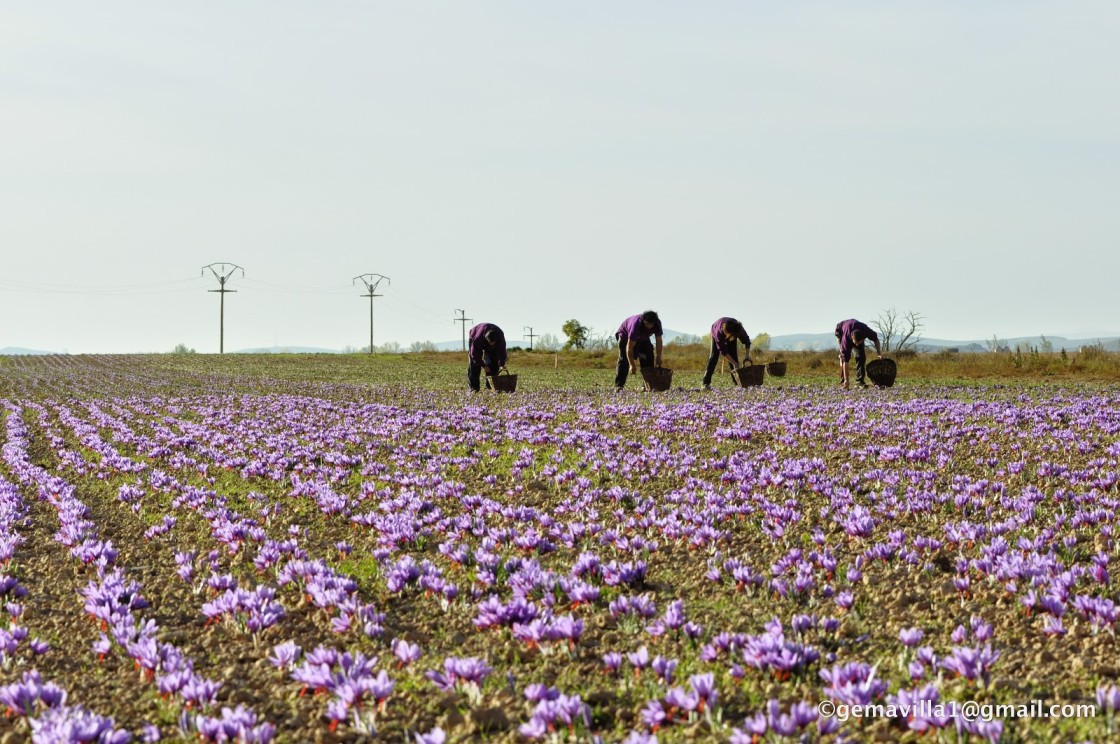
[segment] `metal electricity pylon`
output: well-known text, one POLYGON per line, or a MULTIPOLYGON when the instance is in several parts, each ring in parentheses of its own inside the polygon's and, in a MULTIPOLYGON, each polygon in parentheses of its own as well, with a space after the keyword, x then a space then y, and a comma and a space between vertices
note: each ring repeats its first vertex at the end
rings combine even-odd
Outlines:
POLYGON ((224 263, 214 263, 202 267, 201 275, 205 276, 206 270, 210 270, 219 283, 219 289, 207 291, 220 293, 220 354, 224 354, 224 294, 237 291, 226 289, 226 282, 236 271, 240 270, 244 278, 244 269, 237 264, 224 263))
POLYGON ((529 338, 530 348, 530 352, 533 348, 533 339, 540 336, 538 334, 534 334, 533 327, 526 326, 522 328, 529 332, 525 335, 529 338))
POLYGON ((370 330, 369 353, 374 354, 374 316, 373 299, 384 295, 376 294, 376 290, 382 281, 391 284, 390 278, 383 275, 372 273, 367 273, 353 278, 352 284, 360 280, 367 289, 367 294, 360 297, 368 297, 370 301, 370 330))

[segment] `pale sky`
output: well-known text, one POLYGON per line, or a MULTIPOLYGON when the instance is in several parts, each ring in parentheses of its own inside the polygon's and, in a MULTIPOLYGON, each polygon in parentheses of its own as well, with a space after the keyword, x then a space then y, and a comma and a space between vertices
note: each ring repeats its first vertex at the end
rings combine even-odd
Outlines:
POLYGON ((222 260, 244 267, 226 298, 226 350, 275 345, 340 348, 368 342, 368 304, 351 277, 371 271, 392 277, 375 306, 375 342, 457 339, 453 309, 500 324, 517 344, 525 326, 557 335, 568 317, 604 332, 647 307, 658 310, 667 328, 701 335, 719 315, 738 316, 751 334, 828 333, 844 317, 870 318, 889 306, 925 314, 928 338, 1120 334, 1116 285, 1120 261, 1120 5, 1114 2, 443 2, 99 2, 4 3, 0 31, 0 345, 78 352, 168 351, 180 342, 208 353, 218 348, 218 298, 200 268, 222 260))

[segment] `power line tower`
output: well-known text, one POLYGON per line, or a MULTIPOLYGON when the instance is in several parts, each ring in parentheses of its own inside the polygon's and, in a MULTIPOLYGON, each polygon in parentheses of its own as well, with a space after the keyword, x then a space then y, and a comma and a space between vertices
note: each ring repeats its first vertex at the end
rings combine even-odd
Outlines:
POLYGON ((214 263, 202 267, 201 275, 205 276, 206 270, 210 270, 219 283, 219 289, 207 291, 213 293, 220 293, 220 354, 224 354, 224 294, 237 291, 226 289, 226 283, 236 271, 240 270, 244 279, 244 269, 236 264, 224 263, 214 263))
POLYGON ((530 346, 530 352, 533 348, 533 339, 540 336, 538 334, 534 334, 532 327, 525 326, 523 329, 529 332, 525 335, 529 338, 530 346))
POLYGON ((374 293, 383 279, 387 284, 391 284, 390 278, 383 275, 371 273, 367 273, 353 278, 352 284, 360 280, 366 288, 368 293, 360 297, 368 297, 370 301, 370 332, 369 353, 374 354, 374 336, 373 332, 374 324, 373 299, 376 297, 384 296, 374 293))
POLYGON ((466 343, 466 324, 469 322, 473 322, 473 319, 469 319, 465 317, 465 310, 459 309, 454 309, 454 312, 458 312, 461 316, 458 318, 454 318, 452 322, 460 322, 462 325, 462 350, 466 351, 467 348, 466 343))

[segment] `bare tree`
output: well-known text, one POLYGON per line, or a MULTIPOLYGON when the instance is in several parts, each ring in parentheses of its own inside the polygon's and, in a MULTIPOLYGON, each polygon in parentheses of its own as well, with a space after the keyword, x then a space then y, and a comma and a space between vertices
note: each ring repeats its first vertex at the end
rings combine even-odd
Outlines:
POLYGON ((914 349, 921 340, 921 333, 924 329, 924 317, 916 311, 908 310, 903 319, 903 325, 896 348, 899 350, 914 349))
POLYGON ((1009 352, 1010 349, 1006 341, 1005 341, 994 334, 992 338, 986 341, 985 345, 988 351, 992 353, 1003 352, 1009 352))
POLYGON ((546 333, 538 337, 535 347, 539 350, 547 352, 554 352, 560 349, 560 343, 558 338, 554 334, 546 333))
POLYGON ((609 334, 605 332, 599 333, 595 332, 594 329, 589 328, 587 341, 585 349, 596 351, 603 351, 608 350, 614 346, 617 342, 613 334, 609 334))
POLYGON ((892 307, 880 313, 873 321, 877 329, 881 344, 884 352, 914 349, 921 339, 921 333, 924 328, 924 316, 916 311, 910 310, 901 315, 892 307))

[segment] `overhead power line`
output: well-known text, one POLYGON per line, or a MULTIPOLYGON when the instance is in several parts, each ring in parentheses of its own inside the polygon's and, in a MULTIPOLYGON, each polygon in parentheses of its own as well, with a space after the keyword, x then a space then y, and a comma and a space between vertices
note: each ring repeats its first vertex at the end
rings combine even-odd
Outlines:
POLYGON ((344 294, 349 295, 353 289, 352 285, 333 285, 322 287, 311 287, 281 284, 259 280, 246 278, 246 282, 255 286, 260 291, 281 294, 344 294))
POLYGON ((0 291, 6 292, 32 294, 66 294, 112 296, 128 296, 161 295, 197 291, 198 276, 191 279, 130 285, 79 285, 23 282, 12 280, 0 279, 0 291), (194 283, 196 287, 185 287, 189 283, 194 283))

